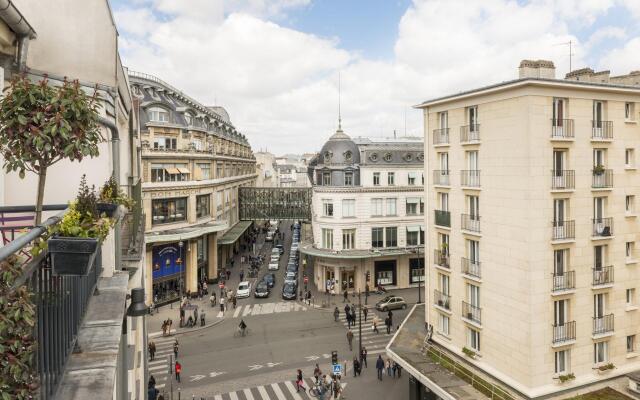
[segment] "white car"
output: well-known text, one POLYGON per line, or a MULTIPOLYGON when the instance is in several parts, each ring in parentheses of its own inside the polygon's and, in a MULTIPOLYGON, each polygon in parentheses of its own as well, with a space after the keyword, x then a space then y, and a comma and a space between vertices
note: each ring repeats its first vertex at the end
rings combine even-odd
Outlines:
POLYGON ((239 298, 246 298, 250 296, 251 290, 251 283, 247 281, 242 281, 238 286, 238 288, 236 292, 236 297, 239 298))
POLYGON ((279 263, 279 261, 280 257, 277 255, 272 255, 270 261, 270 263, 279 263))
POLYGON ((278 270, 279 268, 279 262, 270 262, 268 266, 268 270, 278 270))
POLYGON ((270 232, 269 232, 266 237, 265 240, 266 242, 270 242, 273 241, 273 234, 270 232))
POLYGON ((272 257, 278 255, 276 256, 280 256, 280 252, 278 248, 274 247, 271 252, 271 255, 272 257))

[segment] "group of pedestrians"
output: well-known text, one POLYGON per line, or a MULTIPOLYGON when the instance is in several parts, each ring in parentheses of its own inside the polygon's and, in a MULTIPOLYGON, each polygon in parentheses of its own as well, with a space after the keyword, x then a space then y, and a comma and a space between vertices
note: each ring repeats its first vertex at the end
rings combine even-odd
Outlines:
POLYGON ((298 368, 296 375, 296 389, 298 393, 302 388, 303 392, 312 391, 314 395, 321 399, 325 398, 324 396, 328 394, 330 398, 333 394, 333 398, 336 399, 341 395, 342 391, 341 376, 333 374, 324 374, 317 363, 315 366, 313 373, 315 381, 313 388, 307 388, 304 384, 304 379, 302 370, 298 368))
POLYGON ((380 354, 377 359, 376 364, 378 380, 382 381, 384 373, 385 368, 389 377, 397 378, 401 378, 402 367, 394 361, 389 358, 387 358, 385 362, 380 354))

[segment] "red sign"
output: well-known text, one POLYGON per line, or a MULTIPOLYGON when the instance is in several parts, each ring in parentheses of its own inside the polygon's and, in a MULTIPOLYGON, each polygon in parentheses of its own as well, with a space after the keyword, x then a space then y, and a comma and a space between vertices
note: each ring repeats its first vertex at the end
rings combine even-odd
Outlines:
POLYGON ((304 279, 304 283, 307 284, 308 282, 308 277, 305 276, 304 279))
POLYGON ((219 283, 219 288, 222 289, 224 288, 224 283, 220 282, 222 283, 219 283))

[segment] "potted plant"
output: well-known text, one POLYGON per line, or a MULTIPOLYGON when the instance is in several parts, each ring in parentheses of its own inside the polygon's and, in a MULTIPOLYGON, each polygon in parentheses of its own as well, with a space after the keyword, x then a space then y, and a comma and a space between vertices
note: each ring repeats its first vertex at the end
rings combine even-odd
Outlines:
POLYGON ((573 373, 570 373, 566 374, 560 375, 553 379, 557 379, 561 382, 559 383, 564 383, 571 380, 575 379, 575 374, 573 373))
POLYGON ((466 347, 463 347, 462 352, 469 357, 473 359, 475 359, 477 355, 478 354, 474 351, 466 347))
POLYGON ((109 217, 113 218, 117 209, 121 205, 129 209, 133 208, 134 201, 129 197, 120 188, 114 177, 112 175, 101 188, 97 204, 97 208, 98 212, 103 213, 103 212, 109 217))
POLYGON ((597 370, 600 372, 605 372, 609 370, 611 370, 615 368, 614 364, 610 363, 606 363, 608 364, 604 364, 597 367, 597 370))
POLYGON ((599 164, 595 166, 594 167, 593 171, 595 175, 600 175, 604 174, 605 170, 604 166, 600 164, 599 164))
POLYGON ((52 269, 55 275, 86 275, 93 264, 99 245, 107 236, 114 223, 113 219, 98 211, 97 204, 97 197, 93 188, 89 188, 83 175, 76 201, 71 203, 67 212, 59 223, 49 227, 49 237, 47 245, 51 258, 52 269))

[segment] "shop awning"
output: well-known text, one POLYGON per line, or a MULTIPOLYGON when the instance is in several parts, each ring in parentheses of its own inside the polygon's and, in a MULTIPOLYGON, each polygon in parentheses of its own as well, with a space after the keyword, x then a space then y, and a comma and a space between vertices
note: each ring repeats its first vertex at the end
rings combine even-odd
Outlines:
POLYGON ((178 173, 186 174, 190 174, 190 170, 186 168, 178 168, 176 169, 180 172, 178 173))
POLYGON ((189 226, 189 227, 174 229, 170 229, 162 231, 150 232, 145 233, 145 244, 174 242, 184 240, 194 239, 206 234, 222 231, 228 227, 227 223, 225 222, 212 221, 204 224, 189 226))
POLYGON ((407 226, 407 231, 410 232, 416 232, 420 231, 420 226, 407 226))
POLYGON ((366 250, 340 250, 320 249, 315 247, 310 243, 302 243, 299 248, 300 253, 311 256, 324 258, 345 259, 361 259, 403 255, 408 254, 424 253, 424 246, 414 246, 390 248, 385 248, 366 250))
POLYGON ((252 225, 253 221, 240 221, 228 230, 218 241, 218 245, 226 245, 235 243, 246 230, 252 225))
POLYGON ((180 172, 178 168, 166 168, 165 171, 169 174, 179 174, 180 172))

